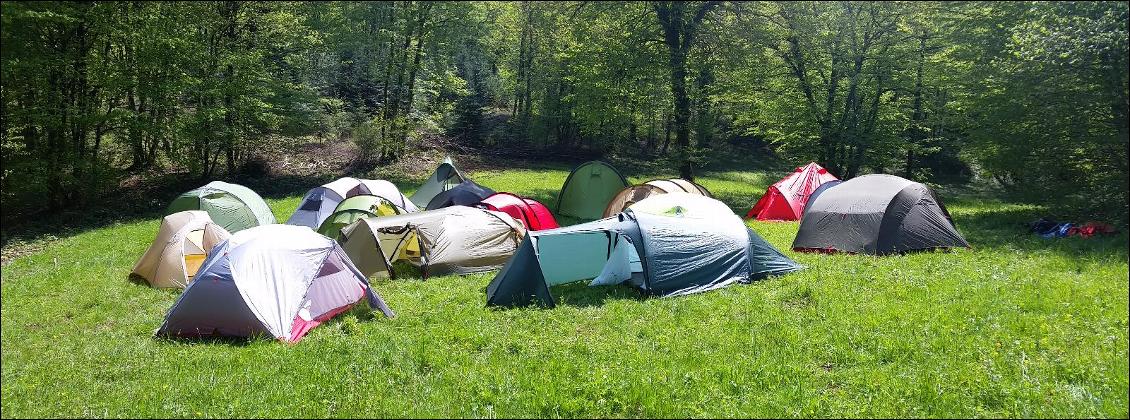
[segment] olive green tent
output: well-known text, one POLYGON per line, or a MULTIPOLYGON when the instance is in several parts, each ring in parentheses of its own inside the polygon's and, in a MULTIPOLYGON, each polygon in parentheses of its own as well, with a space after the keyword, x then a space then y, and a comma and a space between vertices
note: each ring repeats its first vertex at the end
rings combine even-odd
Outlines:
POLYGON ((409 199, 417 206, 421 208, 425 208, 435 196, 450 189, 466 180, 466 179, 454 165, 450 157, 446 157, 444 161, 440 164, 429 178, 417 190, 409 199))
POLYGON ((357 220, 369 217, 388 216, 407 213, 408 212, 384 197, 367 194, 352 196, 342 201, 320 226, 318 232, 330 238, 338 238, 341 228, 352 223, 357 220))
POLYGON ((240 185, 217 181, 213 181, 204 186, 185 193, 174 199, 167 209, 167 214, 191 210, 201 210, 207 212, 211 219, 226 230, 233 233, 245 229, 257 226, 276 223, 276 219, 270 209, 260 196, 250 189, 240 185))
POLYGON ((572 171, 561 188, 557 201, 556 214, 589 220, 601 218, 608 203, 622 189, 629 185, 626 179, 614 168, 605 162, 597 161, 590 161, 579 166, 572 171))

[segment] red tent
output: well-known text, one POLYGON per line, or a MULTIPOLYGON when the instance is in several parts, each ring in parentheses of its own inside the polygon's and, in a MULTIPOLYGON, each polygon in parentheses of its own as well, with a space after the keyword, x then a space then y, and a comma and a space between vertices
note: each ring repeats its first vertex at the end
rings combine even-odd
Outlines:
POLYGON ((506 213, 523 223, 527 229, 533 231, 551 229, 559 227, 550 211, 542 204, 535 200, 518 196, 510 193, 500 192, 487 197, 480 202, 479 206, 487 209, 506 213))
POLYGON ((821 184, 838 179, 821 166, 815 163, 810 163, 802 167, 799 167, 792 173, 769 187, 767 191, 746 215, 746 219, 756 217, 757 220, 780 220, 785 221, 798 220, 803 213, 809 197, 821 184))

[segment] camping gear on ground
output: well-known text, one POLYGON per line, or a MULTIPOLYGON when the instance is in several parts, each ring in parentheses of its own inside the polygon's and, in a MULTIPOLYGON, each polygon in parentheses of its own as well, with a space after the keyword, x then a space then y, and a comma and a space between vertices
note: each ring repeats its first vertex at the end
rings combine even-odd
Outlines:
POLYGON ((370 194, 361 194, 343 200, 318 228, 318 232, 332 239, 337 239, 341 228, 362 218, 371 217, 390 216, 409 212, 383 197, 370 194))
POLYGON ((823 184, 838 179, 824 168, 813 162, 801 167, 797 167, 794 172, 770 186, 765 193, 756 203, 746 215, 746 219, 753 218, 764 221, 768 220, 783 221, 799 220, 803 214, 805 206, 811 199, 811 194, 823 184))
POLYGON ((648 181, 644 183, 627 187, 619 191, 608 203, 603 212, 603 217, 609 217, 619 212, 633 204, 654 195, 679 192, 711 197, 710 193, 703 187, 688 180, 677 178, 673 179, 659 179, 648 181))
POLYGON ((475 206, 489 210, 500 211, 511 216, 522 223, 527 230, 540 230, 551 229, 559 227, 552 214, 543 204, 535 200, 500 191, 484 199, 475 206))
POLYGON ((468 206, 477 203, 496 192, 488 188, 480 185, 470 180, 465 180, 457 185, 453 186, 445 191, 439 193, 427 204, 426 209, 431 210, 457 205, 468 206))
POLYGON ((426 207, 436 195, 451 188, 467 180, 454 165, 450 157, 446 157, 444 161, 440 164, 426 181, 417 190, 409 199, 420 208, 426 207))
POLYGON ((504 264, 518 246, 524 234, 521 224, 505 213, 464 206, 453 206, 444 208, 394 216, 361 219, 341 229, 339 239, 345 252, 365 276, 377 275, 395 277, 391 263, 401 260, 422 268, 425 275, 465 274, 493 270, 504 264))
POLYGON ((590 220, 602 217, 605 208, 610 200, 621 190, 630 185, 627 181, 617 170, 607 163, 599 161, 590 161, 576 167, 569 175, 562 186, 557 199, 556 208, 556 214, 582 219, 590 220))
POLYGON ((367 194, 379 196, 408 211, 418 211, 417 207, 409 200, 390 182, 382 180, 368 180, 349 177, 345 177, 309 190, 298 207, 286 223, 291 225, 306 226, 314 229, 318 229, 343 200, 362 194, 367 194))
POLYGON ((366 298, 370 306, 390 317, 395 315, 369 285, 336 242, 305 227, 278 224, 257 227, 238 232, 216 247, 199 271, 196 280, 190 283, 166 316, 156 335, 184 337, 219 336, 246 337, 265 335, 289 342, 297 342, 311 329, 351 307, 355 303, 366 298))
POLYGON ((231 235, 220 226, 214 223, 205 211, 182 211, 164 217, 155 240, 131 270, 131 275, 135 275, 147 281, 152 287, 165 288, 182 288, 190 283, 212 248, 227 239, 231 235))
POLYGON ((1042 218, 1028 224, 1029 230, 1045 238, 1056 238, 1072 236, 1079 236, 1083 238, 1089 238, 1097 234, 1103 235, 1116 233, 1117 229, 1113 226, 1102 222, 1090 221, 1083 224, 1061 223, 1051 219, 1042 218))
POLYGON ((861 253, 880 255, 910 251, 969 246, 965 239, 958 233, 946 208, 930 188, 922 184, 891 175, 873 174, 855 178, 825 190, 809 202, 793 244, 794 251, 809 251, 861 253))
POLYGON ((529 232, 512 258, 487 286, 487 306, 516 306, 539 302, 552 308, 556 304, 549 290, 551 286, 592 278, 590 285, 612 285, 627 282, 646 295, 675 296, 697 293, 797 270, 802 267, 782 254, 744 225, 741 219, 722 203, 708 197, 681 193, 660 195, 640 201, 614 217, 557 229, 529 232), (665 200, 658 203, 648 203, 652 200, 665 200))
POLYGON ((262 225, 275 224, 276 220, 270 208, 257 193, 248 188, 241 185, 217 181, 213 181, 201 187, 182 194, 171 202, 166 212, 168 214, 189 210, 201 210, 207 212, 212 221, 232 233, 245 229, 262 225))

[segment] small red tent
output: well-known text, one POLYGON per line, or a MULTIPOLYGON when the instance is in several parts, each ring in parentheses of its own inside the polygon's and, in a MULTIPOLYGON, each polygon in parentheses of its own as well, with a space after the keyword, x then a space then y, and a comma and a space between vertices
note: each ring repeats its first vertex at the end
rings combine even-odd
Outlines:
POLYGON ((551 229, 559 227, 550 211, 542 204, 535 200, 518 196, 510 193, 500 192, 492 195, 480 201, 479 206, 491 210, 504 212, 522 222, 527 229, 533 231, 551 229))
POLYGON ((778 220, 785 221, 798 220, 803 213, 809 197, 821 184, 838 179, 821 166, 815 163, 810 163, 802 167, 799 167, 792 173, 769 187, 767 191, 747 214, 746 218, 755 218, 759 220, 778 220))

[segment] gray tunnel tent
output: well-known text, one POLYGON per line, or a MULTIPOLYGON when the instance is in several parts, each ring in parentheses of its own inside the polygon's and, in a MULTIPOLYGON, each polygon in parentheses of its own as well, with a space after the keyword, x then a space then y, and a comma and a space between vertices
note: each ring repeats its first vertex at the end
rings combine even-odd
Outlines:
POLYGON ((454 165, 450 157, 447 157, 435 170, 431 175, 417 190, 409 199, 419 208, 425 208, 435 196, 467 180, 454 165))
POLYGON ((798 251, 839 252, 874 254, 880 255, 918 250, 958 247, 970 247, 967 241, 958 233, 946 208, 929 187, 897 176, 881 174, 872 174, 858 177, 827 188, 822 187, 812 194, 793 243, 793 248, 798 251))
POLYGON ((614 217, 558 229, 530 232, 507 264, 494 278, 487 288, 487 306, 511 306, 526 305, 538 301, 550 307, 556 304, 549 290, 551 286, 593 278, 591 285, 608 285, 628 283, 647 295, 676 296, 702 292, 798 270, 802 267, 782 254, 744 225, 739 217, 723 204, 709 197, 680 193, 662 195, 644 200, 614 217), (659 197, 669 201, 652 205, 644 204, 659 197))

